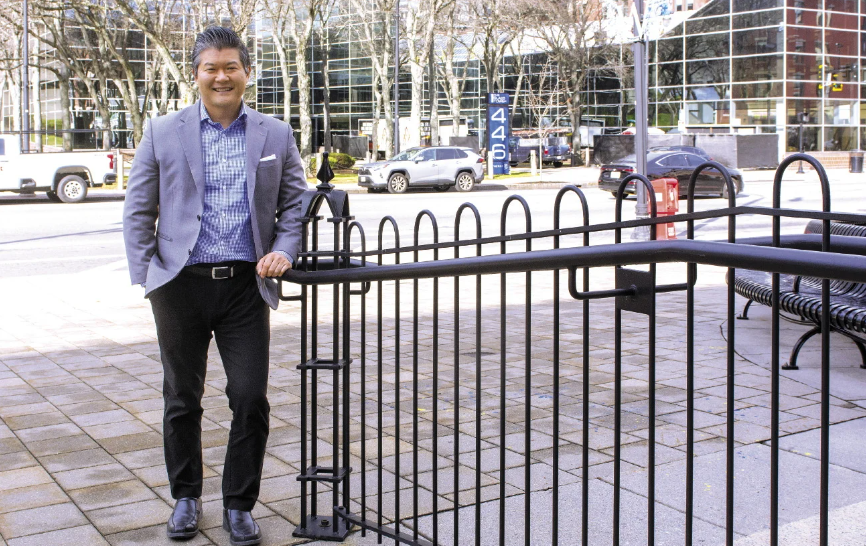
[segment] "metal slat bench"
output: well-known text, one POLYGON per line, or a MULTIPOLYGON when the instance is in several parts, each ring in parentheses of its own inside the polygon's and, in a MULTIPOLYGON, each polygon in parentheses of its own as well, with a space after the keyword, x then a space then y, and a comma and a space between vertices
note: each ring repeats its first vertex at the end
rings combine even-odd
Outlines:
MULTIPOLYGON (((780 317, 792 323, 814 326, 797 340, 793 348, 789 362, 783 369, 797 369, 797 355, 808 339, 819 333, 822 313, 821 290, 821 279, 789 275, 780 275, 780 317)), ((832 280, 830 284, 830 330, 843 335, 855 343, 861 353, 861 368, 866 368, 866 284, 832 280)), ((734 285, 736 293, 748 299, 740 319, 748 320, 748 311, 753 301, 772 308, 772 275, 766 272, 747 270, 737 270, 734 285)), ((831 226, 831 235, 866 237, 866 226, 833 222, 831 226)), ((806 227, 805 234, 822 234, 822 222, 814 219, 806 227)))

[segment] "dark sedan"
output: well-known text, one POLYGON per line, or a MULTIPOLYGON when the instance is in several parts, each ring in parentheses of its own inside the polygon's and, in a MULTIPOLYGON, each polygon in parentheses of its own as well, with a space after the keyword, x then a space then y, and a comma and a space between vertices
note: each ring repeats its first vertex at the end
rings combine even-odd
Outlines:
MULTIPOLYGON (((695 168, 708 160, 696 154, 679 151, 654 151, 647 154, 647 177, 651 180, 659 178, 676 178, 679 183, 679 194, 681 198, 686 197, 690 178, 695 168)), ((615 196, 622 179, 635 171, 636 157, 631 155, 612 163, 602 166, 598 183, 600 189, 608 191, 615 196)), ((727 189, 721 174, 714 169, 703 169, 696 182, 695 195, 704 196, 727 197, 727 189)), ((742 175, 737 169, 728 168, 738 195, 744 187, 742 175)), ((630 181, 626 189, 626 194, 630 195, 635 193, 634 181, 630 181)))

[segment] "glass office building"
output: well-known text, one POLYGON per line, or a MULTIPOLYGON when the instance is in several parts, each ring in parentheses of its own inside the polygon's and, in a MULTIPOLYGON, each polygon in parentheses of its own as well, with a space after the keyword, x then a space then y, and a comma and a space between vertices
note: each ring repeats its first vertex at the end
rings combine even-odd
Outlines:
POLYGON ((714 0, 665 33, 649 46, 650 123, 663 129, 696 132, 774 133, 780 134, 780 153, 798 151, 800 146, 800 123, 803 127, 802 145, 806 151, 842 151, 866 147, 866 112, 861 101, 861 74, 866 45, 862 38, 866 25, 866 0, 714 0))
MULTIPOLYGON (((801 144, 806 151, 843 151, 866 147, 866 108, 861 98, 862 59, 866 53, 866 0, 712 0, 691 13, 669 9, 667 29, 648 43, 650 124, 669 132, 772 133, 780 135, 780 155, 798 150, 801 144)), ((465 134, 483 136, 485 96, 490 91, 514 92, 520 84, 521 107, 516 110, 513 127, 531 129, 543 124, 570 131, 564 88, 556 85, 556 66, 548 61, 541 44, 529 44, 518 57, 506 55, 499 68, 498 88, 488 90, 485 69, 477 55, 462 51, 454 58, 464 80, 460 120, 451 120, 444 86, 436 84, 440 125, 459 124, 465 134), (525 103, 530 93, 555 95, 543 113, 525 103)), ((365 133, 374 114, 373 66, 354 26, 358 17, 348 13, 334 13, 324 33, 316 33, 304 61, 312 74, 312 98, 313 146, 324 144, 324 52, 327 48, 331 126, 333 134, 365 133)), ((584 122, 612 133, 634 124, 634 95, 629 44, 620 46, 619 68, 599 71, 588 78, 582 98, 584 122)), ((283 115, 283 82, 268 19, 259 16, 248 29, 254 68, 248 100, 263 113, 283 115)), ((75 128, 93 130, 110 125, 113 146, 131 146, 131 125, 119 96, 107 89, 113 119, 103 121, 81 85, 71 91, 75 128)), ((60 116, 58 88, 50 72, 43 71, 41 99, 45 127, 53 127, 60 116)), ((147 64, 153 52, 139 32, 129 33, 140 41, 130 46, 144 98, 149 74, 147 64)), ((402 118, 409 116, 411 87, 407 66, 400 74, 399 111, 402 118)), ((424 83, 421 127, 430 116, 431 89, 429 74, 424 83)), ((99 133, 76 135, 76 147, 98 145, 99 133)), ((294 80, 291 101, 293 125, 298 128, 298 93, 294 80)), ((13 112, 7 90, 2 112, 10 129, 13 112)), ((293 80, 297 60, 291 51, 289 73, 293 80)), ((439 36, 440 46, 454 37, 439 36)))

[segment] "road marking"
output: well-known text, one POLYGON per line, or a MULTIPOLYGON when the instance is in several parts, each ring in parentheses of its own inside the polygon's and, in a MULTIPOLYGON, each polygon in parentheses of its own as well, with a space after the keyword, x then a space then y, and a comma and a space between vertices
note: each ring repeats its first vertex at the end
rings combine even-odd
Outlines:
POLYGON ((112 259, 125 258, 126 254, 111 254, 109 255, 75 256, 63 257, 42 258, 21 260, 0 260, 0 265, 10 265, 36 263, 57 262, 90 261, 104 259, 112 259))

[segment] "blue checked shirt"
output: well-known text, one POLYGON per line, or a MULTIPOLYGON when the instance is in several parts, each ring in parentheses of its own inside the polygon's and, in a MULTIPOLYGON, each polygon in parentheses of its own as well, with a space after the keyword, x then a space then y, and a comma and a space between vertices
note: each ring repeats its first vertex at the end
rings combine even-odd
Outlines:
POLYGON ((246 105, 243 106, 237 119, 226 129, 211 120, 204 105, 200 102, 202 156, 205 176, 205 192, 200 234, 187 264, 214 263, 229 261, 257 261, 252 232, 251 215, 247 194, 246 163, 246 105))

